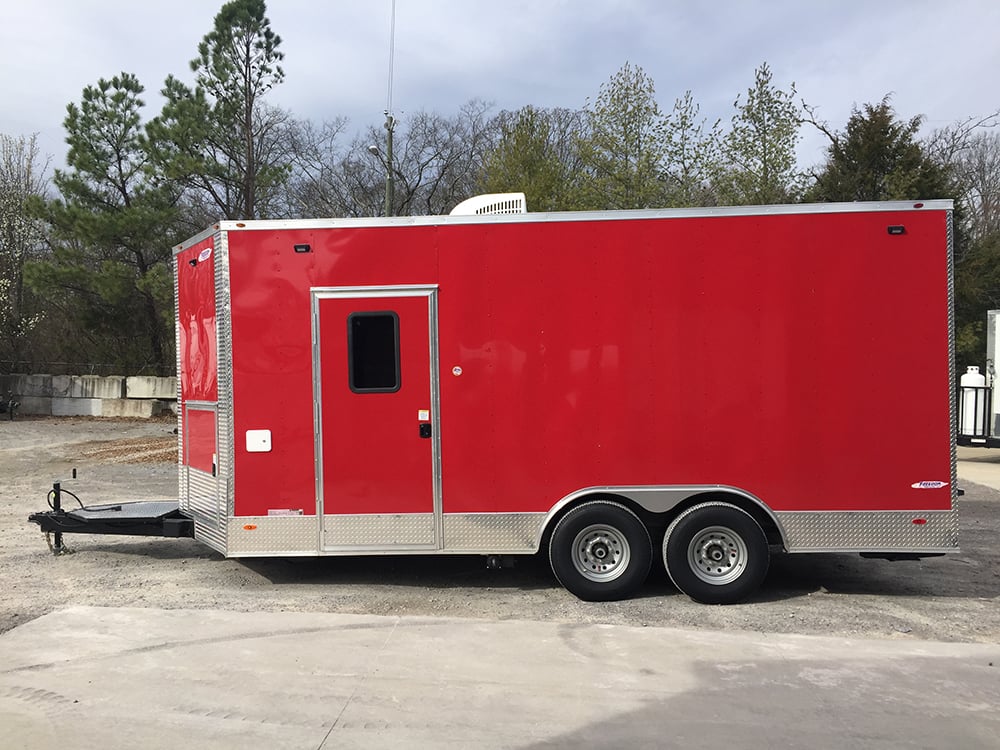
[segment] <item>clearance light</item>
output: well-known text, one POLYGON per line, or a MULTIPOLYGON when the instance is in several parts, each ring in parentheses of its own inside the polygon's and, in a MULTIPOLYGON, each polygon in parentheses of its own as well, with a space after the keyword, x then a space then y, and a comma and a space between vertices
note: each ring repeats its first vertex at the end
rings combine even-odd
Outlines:
POLYGON ((915 525, 923 525, 927 524, 927 519, 925 518, 916 518, 911 521, 915 525))
POLYGON ((246 530, 250 531, 258 529, 257 525, 253 524, 247 524, 243 526, 243 529, 246 530))

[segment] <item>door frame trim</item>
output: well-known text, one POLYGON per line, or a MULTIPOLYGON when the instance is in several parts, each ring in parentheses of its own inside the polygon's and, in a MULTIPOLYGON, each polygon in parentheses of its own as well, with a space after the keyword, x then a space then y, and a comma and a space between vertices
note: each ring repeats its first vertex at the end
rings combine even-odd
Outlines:
MULTIPOLYGON (((314 454, 317 531, 317 549, 320 553, 348 548, 359 551, 433 550, 443 548, 443 516, 440 427, 440 388, 438 326, 438 284, 428 285, 392 285, 370 286, 314 287, 310 289, 312 341, 314 454), (354 545, 347 539, 336 545, 325 545, 325 528, 322 427, 322 385, 319 312, 322 300, 376 299, 401 297, 425 298, 427 302, 431 423, 432 427, 431 452, 433 527, 434 540, 429 544, 373 544, 366 540, 354 545)), ((403 514, 401 518, 411 515, 418 516, 427 514, 403 514)), ((338 514, 331 514, 329 518, 336 518, 338 514)))

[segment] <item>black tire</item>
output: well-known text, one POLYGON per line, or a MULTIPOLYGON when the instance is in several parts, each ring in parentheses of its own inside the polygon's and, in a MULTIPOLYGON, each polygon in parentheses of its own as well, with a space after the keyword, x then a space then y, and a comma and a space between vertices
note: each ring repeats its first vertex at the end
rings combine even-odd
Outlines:
POLYGON ((719 502, 706 502, 686 510, 668 527, 663 544, 664 563, 671 580, 678 589, 696 601, 708 604, 729 604, 742 601, 757 590, 765 577, 769 566, 769 551, 766 535, 753 517, 739 507, 719 502))
POLYGON ((619 503, 595 500, 583 504, 569 511, 556 525, 549 542, 549 559, 554 575, 566 589, 584 601, 612 601, 629 597, 639 589, 647 578, 652 560, 652 547, 648 531, 636 514, 619 503))

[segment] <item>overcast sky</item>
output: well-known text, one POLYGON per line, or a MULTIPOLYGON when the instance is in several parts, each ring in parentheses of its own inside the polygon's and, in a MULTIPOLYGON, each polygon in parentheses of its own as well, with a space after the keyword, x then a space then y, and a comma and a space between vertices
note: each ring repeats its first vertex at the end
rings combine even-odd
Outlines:
MULTIPOLYGON (((642 67, 655 81, 660 107, 666 110, 689 88, 707 116, 729 119, 734 98, 752 84, 754 68, 768 61, 778 86, 795 82, 800 95, 837 129, 842 128, 853 105, 878 101, 889 92, 900 116, 925 115, 930 128, 1000 109, 1000 2, 996 0, 498 0, 397 0, 393 107, 400 119, 419 109, 451 114, 473 97, 491 101, 498 110, 525 106, 581 108, 626 61, 642 67)), ((64 159, 62 122, 67 102, 78 101, 83 87, 123 71, 135 73, 147 90, 147 118, 156 115, 162 102, 157 94, 168 73, 192 82, 189 64, 223 0, 174 0, 164 3, 111 0, 3 0, 0 27, 0 132, 15 136, 36 133, 57 167, 64 159)), ((314 122, 346 115, 355 130, 382 121, 387 97, 390 0, 270 0, 267 11, 274 31, 281 36, 286 80, 269 95, 270 101, 314 122)), ((808 132, 799 153, 805 166, 822 160, 822 138, 808 132)))

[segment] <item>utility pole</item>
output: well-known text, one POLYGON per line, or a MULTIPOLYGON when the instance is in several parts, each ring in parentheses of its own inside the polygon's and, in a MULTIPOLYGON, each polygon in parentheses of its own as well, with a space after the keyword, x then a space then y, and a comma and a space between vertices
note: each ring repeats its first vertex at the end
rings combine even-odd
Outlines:
POLYGON ((387 109, 386 114, 386 121, 384 125, 387 131, 386 154, 385 164, 386 172, 385 200, 384 213, 386 217, 393 216, 394 194, 393 157, 393 133, 395 125, 395 118, 387 109))
POLYGON ((385 114, 386 120, 384 126, 387 132, 386 151, 386 163, 385 216, 388 217, 394 215, 393 134, 396 122, 393 114, 392 103, 393 70, 394 64, 394 47, 395 15, 396 1, 391 0, 389 52, 387 99, 385 114))

